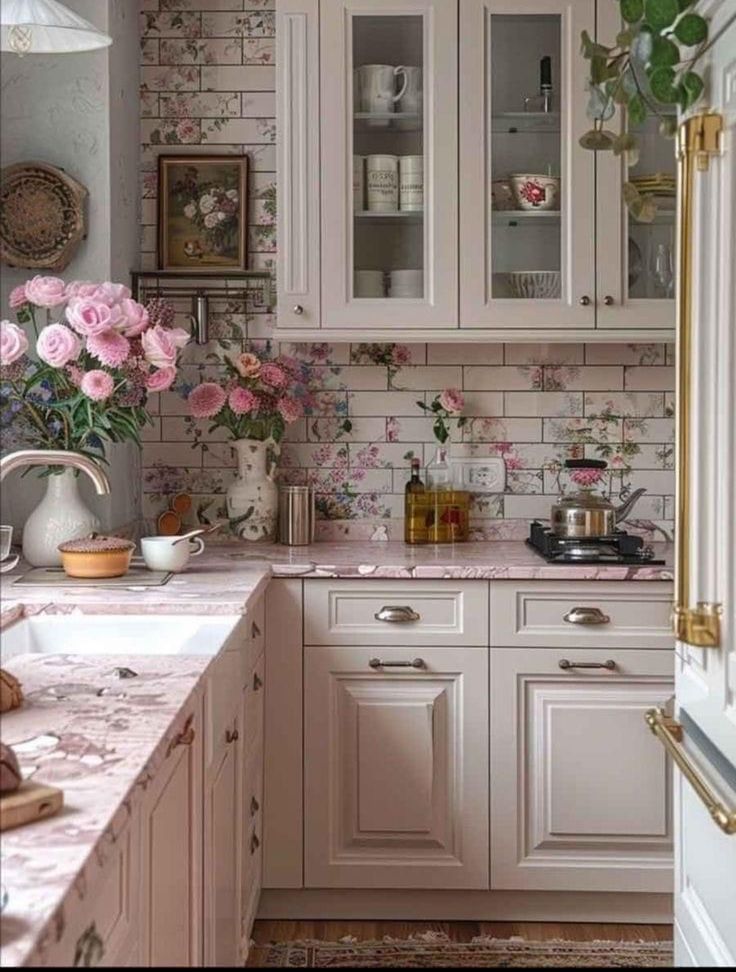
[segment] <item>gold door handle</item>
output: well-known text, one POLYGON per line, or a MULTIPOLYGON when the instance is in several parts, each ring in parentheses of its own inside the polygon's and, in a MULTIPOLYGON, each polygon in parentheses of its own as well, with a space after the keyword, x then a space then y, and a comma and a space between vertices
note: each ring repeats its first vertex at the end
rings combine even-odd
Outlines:
POLYGON ((616 660, 609 659, 603 662, 576 662, 563 658, 558 661, 558 667, 563 670, 582 669, 604 669, 610 671, 615 671, 617 667, 616 660))
POLYGON ((610 617, 602 612, 598 607, 575 607, 563 616, 563 620, 567 623, 579 625, 602 625, 610 623, 610 617))
POLYGON ((168 746, 166 755, 167 759, 176 747, 180 746, 191 746, 195 738, 195 730, 192 724, 194 716, 190 715, 187 719, 182 730, 177 735, 173 737, 168 746))
POLYGON ((736 835, 736 809, 729 809, 720 802, 688 755, 681 743, 684 732, 683 726, 664 712, 661 708, 654 708, 646 711, 645 720, 652 733, 658 738, 681 771, 705 806, 716 825, 727 835, 736 835))

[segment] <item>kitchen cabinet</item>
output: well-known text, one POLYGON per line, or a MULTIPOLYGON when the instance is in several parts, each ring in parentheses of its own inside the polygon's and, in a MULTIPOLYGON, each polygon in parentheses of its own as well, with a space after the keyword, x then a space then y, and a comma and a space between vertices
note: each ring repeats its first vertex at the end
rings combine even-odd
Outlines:
POLYGON ((314 888, 486 888, 488 879, 487 706, 487 651, 482 648, 380 648, 316 647, 305 650, 305 885, 314 888))
POLYGON ((633 179, 664 175, 659 214, 652 225, 633 222, 622 200, 623 164, 611 154, 595 154, 580 147, 578 139, 587 128, 586 62, 579 53, 580 31, 616 36, 618 11, 608 0, 347 0, 321 5, 316 0, 277 0, 279 244, 278 328, 297 339, 325 338, 403 340, 484 340, 509 338, 540 340, 667 340, 674 332, 673 269, 673 145, 648 121, 641 134, 642 158, 627 174, 633 179), (545 65, 546 97, 540 96, 542 60, 545 65))
POLYGON ((491 889, 664 892, 672 890, 672 824, 670 770, 663 748, 646 731, 642 717, 648 708, 665 702, 673 690, 671 653, 654 650, 587 649, 574 646, 567 649, 496 648, 491 650, 490 699, 491 889))

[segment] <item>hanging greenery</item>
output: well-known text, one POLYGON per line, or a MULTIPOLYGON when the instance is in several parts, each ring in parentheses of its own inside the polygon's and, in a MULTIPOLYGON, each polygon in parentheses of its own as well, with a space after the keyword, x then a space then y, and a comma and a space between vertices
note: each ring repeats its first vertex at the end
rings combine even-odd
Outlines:
MULTIPOLYGON (((677 126, 677 110, 686 111, 698 101, 704 89, 703 79, 693 68, 708 43, 708 24, 705 18, 690 10, 696 0, 618 0, 624 26, 610 47, 592 40, 586 30, 582 34, 582 53, 590 64, 588 114, 594 126, 578 140, 582 147, 596 151, 613 151, 615 155, 624 156, 629 167, 635 165, 639 157, 639 143, 634 129, 652 115, 659 117, 659 130, 664 136, 673 137, 677 126), (625 109, 626 129, 619 134, 606 129, 604 124, 614 116, 617 105, 625 109)), ((633 217, 642 222, 651 222, 656 212, 656 202, 652 195, 640 193, 630 181, 624 184, 624 199, 633 217)))

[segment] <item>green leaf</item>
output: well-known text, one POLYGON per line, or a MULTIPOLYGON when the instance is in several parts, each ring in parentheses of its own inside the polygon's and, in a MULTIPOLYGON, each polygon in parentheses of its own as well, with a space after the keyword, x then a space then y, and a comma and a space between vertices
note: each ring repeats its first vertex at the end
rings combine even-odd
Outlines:
POLYGON ((676 37, 680 43, 686 46, 693 46, 701 43, 705 41, 708 35, 708 25, 704 18, 695 13, 683 15, 675 26, 674 32, 676 37))
POLYGON ((691 107, 700 97, 704 89, 704 83, 700 75, 693 71, 689 71, 682 75, 679 86, 684 97, 685 104, 683 106, 684 109, 691 107))
POLYGON ((586 59, 590 59, 594 57, 607 57, 611 49, 596 42, 592 39, 586 29, 581 32, 581 52, 586 59))
POLYGON ((660 31, 672 25, 680 13, 679 4, 678 0, 645 0, 644 10, 646 22, 656 31, 660 31))
POLYGON ((696 0, 679 0, 679 5, 680 11, 686 10, 690 5, 691 7, 696 0))
POLYGON ((634 23, 638 21, 642 18, 644 11, 644 5, 643 0, 621 0, 620 5, 621 15, 624 21, 628 23, 634 23))
POLYGON ((619 32, 616 37, 616 46, 622 48, 628 49, 636 35, 635 31, 630 28, 619 32))
POLYGON ((639 95, 635 95, 629 99, 627 107, 629 120, 632 125, 640 125, 646 120, 647 112, 644 102, 639 95))
POLYGON ((628 166, 633 166, 638 162, 639 156, 639 145, 635 136, 629 132, 626 132, 617 137, 614 142, 613 147, 614 155, 618 156, 625 155, 628 166))
POLYGON ((659 102, 666 104, 676 103, 678 100, 678 91, 674 84, 675 73, 673 69, 668 67, 660 67, 651 72, 649 79, 652 93, 659 102))
POLYGON ((579 138, 579 144, 582 148, 595 151, 604 151, 611 150, 615 137, 611 132, 595 129, 591 129, 579 138))
POLYGON ((650 64, 657 67, 664 66, 672 66, 678 63, 680 59, 680 52, 678 47, 671 40, 661 37, 654 37, 653 42, 652 51, 650 59, 650 64))

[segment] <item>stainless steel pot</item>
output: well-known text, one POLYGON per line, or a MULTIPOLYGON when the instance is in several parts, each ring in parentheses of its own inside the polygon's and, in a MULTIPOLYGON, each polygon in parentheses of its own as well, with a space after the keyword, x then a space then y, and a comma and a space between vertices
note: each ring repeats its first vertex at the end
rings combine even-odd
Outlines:
MULTIPOLYGON (((551 510, 551 529, 556 536, 567 538, 597 538, 611 536, 616 530, 618 522, 626 517, 642 494, 646 492, 645 488, 636 489, 620 506, 615 506, 605 497, 595 492, 590 488, 584 488, 573 494, 561 497, 551 510)), ((607 463, 597 460, 567 460, 566 468, 600 470, 606 468, 607 463)))

